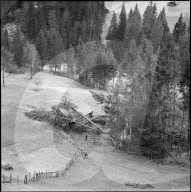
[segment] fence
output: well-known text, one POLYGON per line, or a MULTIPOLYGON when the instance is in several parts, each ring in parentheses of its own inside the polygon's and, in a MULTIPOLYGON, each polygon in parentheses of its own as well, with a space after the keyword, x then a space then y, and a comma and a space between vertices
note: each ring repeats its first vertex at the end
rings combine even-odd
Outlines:
POLYGON ((19 180, 19 174, 15 179, 12 175, 12 173, 10 173, 10 176, 1 175, 1 181, 3 184, 8 183, 12 184, 14 180, 15 182, 16 180, 17 186, 19 183, 28 184, 28 182, 37 180, 38 179, 48 178, 49 176, 49 178, 54 177, 64 176, 68 170, 69 170, 77 156, 76 153, 75 153, 71 160, 66 164, 66 168, 64 170, 60 171, 51 172, 45 171, 47 172, 40 172, 42 171, 36 172, 34 170, 34 172, 32 175, 30 171, 27 175, 24 176, 23 183, 22 180, 19 180))

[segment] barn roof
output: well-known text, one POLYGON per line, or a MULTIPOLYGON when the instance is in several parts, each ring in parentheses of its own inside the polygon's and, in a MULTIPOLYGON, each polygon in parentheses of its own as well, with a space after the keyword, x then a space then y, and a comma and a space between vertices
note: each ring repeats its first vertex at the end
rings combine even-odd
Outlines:
POLYGON ((81 114, 85 116, 86 115, 92 112, 93 110, 93 108, 92 108, 87 104, 83 101, 79 100, 78 101, 74 103, 78 106, 77 111, 81 113, 81 114))

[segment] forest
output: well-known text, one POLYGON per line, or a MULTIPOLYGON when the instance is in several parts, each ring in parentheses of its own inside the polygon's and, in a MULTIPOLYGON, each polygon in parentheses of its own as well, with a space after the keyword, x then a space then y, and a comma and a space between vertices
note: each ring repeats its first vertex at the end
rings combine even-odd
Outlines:
POLYGON ((163 159, 169 155, 175 157, 181 153, 190 151, 190 21, 185 23, 182 13, 171 32, 166 18, 166 13, 164 8, 158 13, 156 5, 151 2, 148 5, 142 17, 141 16, 137 5, 127 14, 123 3, 118 22, 115 12, 113 14, 106 39, 107 43, 103 44, 101 36, 103 26, 107 15, 109 11, 105 6, 104 1, 20 1, 16 8, 12 10, 1 19, 1 70, 3 74, 4 87, 6 85, 4 73, 23 73, 28 67, 31 72, 30 78, 46 65, 53 67, 55 71, 59 71, 60 66, 63 62, 67 63, 67 72, 63 72, 70 78, 74 78, 83 84, 91 88, 97 88, 105 90, 107 82, 117 76, 117 81, 110 94, 106 97, 102 94, 92 93, 93 97, 100 103, 104 104, 104 109, 110 119, 108 125, 111 129, 111 135, 122 150, 127 145, 139 149, 143 155, 155 158, 163 159))

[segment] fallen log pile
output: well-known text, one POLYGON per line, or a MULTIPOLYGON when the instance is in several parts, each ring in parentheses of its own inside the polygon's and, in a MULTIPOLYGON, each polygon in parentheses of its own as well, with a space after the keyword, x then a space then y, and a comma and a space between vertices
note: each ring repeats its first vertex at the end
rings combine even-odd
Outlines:
POLYGON ((125 183, 125 185, 130 187, 144 189, 149 189, 147 188, 153 189, 154 187, 154 186, 150 184, 146 184, 134 183, 127 181, 129 182, 125 183))

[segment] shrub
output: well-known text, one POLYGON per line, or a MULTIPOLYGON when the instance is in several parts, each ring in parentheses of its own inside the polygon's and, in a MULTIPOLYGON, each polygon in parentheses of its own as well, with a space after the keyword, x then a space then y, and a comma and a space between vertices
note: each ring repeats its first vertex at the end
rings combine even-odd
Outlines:
POLYGON ((40 90, 39 89, 39 85, 41 84, 41 80, 40 79, 36 79, 35 78, 34 83, 36 86, 35 92, 36 91, 40 90))
POLYGON ((53 73, 54 74, 59 76, 66 77, 71 79, 76 80, 74 76, 72 74, 60 71, 52 71, 53 73))
POLYGON ((14 64, 12 65, 8 65, 5 70, 5 72, 9 73, 18 74, 24 74, 26 69, 22 67, 20 68, 16 65, 14 64))

